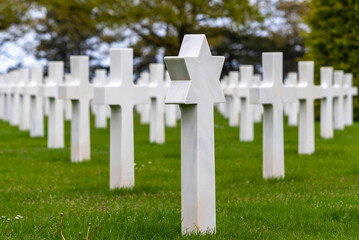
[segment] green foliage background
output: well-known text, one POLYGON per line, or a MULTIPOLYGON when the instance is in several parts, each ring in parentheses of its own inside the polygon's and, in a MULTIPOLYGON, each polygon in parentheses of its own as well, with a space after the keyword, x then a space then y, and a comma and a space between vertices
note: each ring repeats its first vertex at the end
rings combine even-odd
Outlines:
MULTIPOLYGON (((316 68, 317 74, 321 66, 333 66, 335 70, 342 70, 353 73, 353 79, 354 85, 359 86, 359 1, 353 0, 345 0, 341 1, 333 0, 312 0, 311 2, 309 15, 307 16, 306 21, 310 29, 310 33, 305 36, 305 43, 309 50, 306 56, 307 59, 311 59, 315 61, 316 68)), ((355 118, 359 120, 359 98, 355 98, 354 102, 355 108, 355 118)))

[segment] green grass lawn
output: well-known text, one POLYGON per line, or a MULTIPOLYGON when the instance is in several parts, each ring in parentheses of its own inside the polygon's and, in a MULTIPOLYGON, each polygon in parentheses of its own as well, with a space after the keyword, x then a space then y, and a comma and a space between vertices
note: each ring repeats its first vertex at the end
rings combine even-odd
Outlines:
MULTIPOLYGON (((70 123, 66 122, 66 149, 52 150, 47 149, 46 138, 30 138, 28 132, 20 132, 17 127, 10 127, 8 123, 0 122, 0 216, 7 216, 0 220, 0 239, 60 239, 59 214, 64 213, 63 229, 66 239, 78 239, 78 231, 85 235, 89 222, 98 226, 97 239, 181 239, 180 164, 180 127, 166 129, 166 143, 162 145, 149 144, 149 132, 148 125, 140 125, 138 116, 135 117, 135 174, 136 184, 134 190, 109 191, 109 129, 91 129, 91 145, 92 157, 91 161, 80 163, 70 163, 70 123), (16 220, 15 215, 22 215, 23 219, 16 220)), ((343 131, 335 131, 335 139, 324 140, 319 137, 319 124, 316 122, 316 152, 312 155, 297 155, 297 128, 285 126, 285 180, 262 180, 262 124, 255 124, 255 141, 250 143, 239 142, 238 128, 228 127, 228 122, 216 113, 215 119, 217 235, 183 237, 191 239, 331 239, 359 239, 359 123, 347 128, 343 131)))

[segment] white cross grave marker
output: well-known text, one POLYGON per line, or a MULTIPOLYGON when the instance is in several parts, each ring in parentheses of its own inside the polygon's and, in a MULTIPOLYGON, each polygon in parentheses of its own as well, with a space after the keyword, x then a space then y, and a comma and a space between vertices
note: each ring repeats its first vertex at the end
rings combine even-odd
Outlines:
POLYGON ((321 99, 323 96, 323 89, 319 86, 314 85, 314 61, 301 61, 298 63, 299 77, 299 82, 297 86, 297 96, 299 100, 299 120, 298 135, 299 139, 298 144, 298 150, 299 154, 312 154, 315 150, 315 144, 314 113, 314 103, 315 99, 321 99))
POLYGON ((321 85, 324 90, 323 91, 323 98, 321 99, 320 114, 320 133, 321 137, 326 139, 333 138, 334 133, 333 132, 333 99, 335 96, 335 90, 333 87, 333 68, 331 67, 321 67, 320 69, 320 73, 321 85))
MULTIPOLYGON (((260 123, 262 121, 263 107, 261 104, 254 104, 253 107, 253 121, 256 123, 260 123)), ((261 85, 262 83, 260 74, 254 74, 253 77, 253 86, 257 86, 257 87, 261 85)))
POLYGON ((17 92, 19 93, 20 101, 20 119, 19 128, 22 132, 23 131, 29 130, 30 126, 30 97, 27 92, 27 86, 29 82, 30 77, 30 73, 29 69, 23 68, 21 69, 20 70, 20 77, 19 82, 17 86, 17 92))
MULTIPOLYGON (((95 127, 98 128, 106 128, 107 126, 107 106, 105 105, 93 105, 93 110, 95 117, 95 127)), ((93 86, 95 87, 99 86, 106 85, 107 81, 106 80, 106 70, 104 69, 96 69, 95 72, 95 77, 93 80, 93 86)))
POLYGON ((6 102, 5 100, 6 90, 5 91, 6 87, 5 77, 6 76, 2 75, 0 77, 0 119, 4 119, 5 106, 6 102))
MULTIPOLYGON (((72 107, 71 100, 63 100, 64 104, 65 118, 65 120, 69 120, 68 121, 72 119, 72 107)), ((65 84, 69 84, 71 81, 71 74, 67 73, 65 75, 65 84)))
POLYGON ((338 70, 334 71, 334 88, 336 92, 336 93, 333 104, 334 104, 334 129, 339 130, 343 130, 345 126, 344 121, 344 97, 345 91, 343 87, 343 80, 344 72, 341 70, 338 70))
POLYGON ((61 61, 50 61, 48 65, 48 77, 45 84, 43 86, 42 93, 43 97, 48 99, 49 106, 48 123, 48 148, 64 148, 64 130, 63 107, 63 100, 59 99, 58 90, 59 86, 63 81, 64 63, 61 61))
POLYGON ((348 73, 344 75, 344 89, 345 93, 344 100, 344 121, 345 125, 349 126, 353 124, 353 97, 358 95, 358 89, 357 87, 353 87, 353 75, 350 73, 348 73))
MULTIPOLYGON (((166 105, 165 106, 165 114, 166 126, 171 127, 176 127, 177 125, 177 105, 172 104, 168 104, 166 105)), ((166 92, 167 92, 170 84, 170 77, 168 72, 167 70, 165 74, 166 78, 165 83, 166 92)))
POLYGON ((165 142, 165 137, 164 114, 164 95, 165 91, 164 86, 164 64, 150 64, 150 81, 149 86, 150 108, 150 143, 156 143, 161 144, 165 142))
MULTIPOLYGON (((288 117, 288 125, 291 126, 297 126, 298 124, 298 120, 299 104, 299 100, 298 100, 294 102, 285 103, 285 111, 288 117)), ((295 72, 290 72, 289 71, 288 76, 285 82, 285 85, 289 87, 297 87, 298 81, 298 74, 295 72)))
MULTIPOLYGON (((140 123, 143 124, 148 124, 150 121, 150 103, 146 103, 144 104, 140 104, 136 105, 136 109, 139 111, 140 115, 140 123)), ((141 73, 140 77, 138 80, 137 85, 139 86, 148 88, 149 80, 149 74, 148 72, 145 72, 141 73)))
POLYGON ((225 89, 225 97, 228 102, 228 112, 229 126, 239 126, 239 112, 240 98, 237 96, 236 91, 237 88, 239 83, 239 72, 237 71, 230 71, 228 76, 229 82, 228 86, 225 89))
POLYGON ((283 78, 282 74, 283 70, 283 57, 281 52, 275 53, 262 53, 263 71, 263 82, 261 86, 257 87, 252 87, 250 90, 250 102, 256 104, 262 103, 264 108, 263 127, 263 176, 265 179, 272 178, 284 178, 284 148, 283 125, 283 104, 287 102, 292 102, 296 100, 296 89, 292 87, 287 87, 283 85, 283 78))
POLYGON ((90 100, 93 98, 93 86, 89 82, 89 56, 70 56, 71 78, 71 82, 68 84, 64 84, 59 87, 59 94, 60 98, 72 100, 72 109, 71 132, 71 162, 79 162, 90 159, 90 127, 89 104, 90 100))
POLYGON ((20 71, 19 70, 15 70, 10 73, 10 79, 11 83, 10 84, 11 104, 12 109, 11 110, 11 116, 10 125, 13 126, 18 126, 20 122, 20 109, 21 111, 20 102, 20 98, 18 90, 17 92, 17 87, 19 80, 20 75, 20 71))
POLYGON ((133 187, 135 183, 134 172, 134 136, 133 109, 136 104, 148 102, 148 90, 146 87, 133 85, 133 50, 129 48, 124 48, 120 49, 110 49, 110 80, 108 84, 104 86, 95 86, 94 104, 105 104, 110 106, 111 110, 110 143, 110 189, 123 188, 129 188, 133 187))
POLYGON ((236 89, 236 96, 240 98, 240 107, 241 111, 240 118, 240 141, 253 141, 254 137, 253 116, 253 105, 249 101, 249 96, 250 88, 253 83, 253 66, 249 65, 241 65, 240 68, 240 81, 236 89))
POLYGON ((5 98, 4 107, 4 121, 10 122, 11 120, 12 115, 11 111, 12 109, 12 103, 11 88, 10 86, 11 82, 10 77, 10 73, 8 73, 4 75, 4 80, 5 86, 3 87, 4 89, 5 98))
POLYGON ((40 88, 42 84, 43 74, 43 70, 42 66, 35 66, 30 69, 30 81, 27 87, 27 91, 30 97, 31 112, 30 119, 30 137, 40 137, 44 136, 44 126, 43 105, 43 101, 40 88))
POLYGON ((181 112, 181 184, 182 206, 182 233, 203 232, 201 233, 215 232, 216 226, 215 195, 215 172, 214 139, 214 121, 213 108, 214 103, 223 102, 225 99, 219 80, 225 57, 212 55, 205 35, 185 35, 181 47, 178 57, 165 57, 165 62, 171 78, 170 88, 166 96, 166 103, 180 104, 181 112))

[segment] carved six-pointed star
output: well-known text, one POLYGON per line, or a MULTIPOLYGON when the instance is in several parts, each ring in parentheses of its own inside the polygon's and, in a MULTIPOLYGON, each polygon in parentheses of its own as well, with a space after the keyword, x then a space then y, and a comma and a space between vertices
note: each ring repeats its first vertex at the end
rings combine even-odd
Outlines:
POLYGON ((178 56, 172 57, 165 57, 166 67, 174 70, 169 72, 171 79, 165 102, 167 103, 186 104, 196 104, 201 102, 210 103, 216 103, 225 101, 222 89, 219 80, 224 60, 224 56, 212 56, 210 50, 206 37, 202 34, 196 35, 185 35, 180 51, 178 56), (207 90, 202 89, 207 87, 207 90))

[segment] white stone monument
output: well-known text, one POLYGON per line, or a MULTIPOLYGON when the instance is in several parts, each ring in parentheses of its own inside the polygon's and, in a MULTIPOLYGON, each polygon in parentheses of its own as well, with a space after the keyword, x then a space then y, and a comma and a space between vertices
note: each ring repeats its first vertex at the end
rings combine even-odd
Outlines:
MULTIPOLYGON (((93 105, 93 111, 95 118, 95 128, 106 128, 107 126, 107 106, 105 105, 93 105)), ((95 76, 93 80, 93 85, 94 87, 106 85, 107 81, 106 80, 106 74, 107 74, 105 69, 96 69, 95 72, 95 76)))
POLYGON ((233 127, 235 126, 239 126, 239 110, 240 100, 239 96, 237 96, 236 92, 238 87, 239 81, 239 72, 237 71, 230 71, 228 77, 229 84, 228 84, 224 90, 225 97, 228 102, 228 114, 229 126, 233 127))
MULTIPOLYGON (((177 125, 177 107, 179 106, 172 104, 169 104, 165 105, 165 118, 166 126, 169 127, 176 127, 177 125)), ((168 71, 166 71, 165 76, 166 76, 165 81, 165 86, 166 92, 168 91, 170 83, 170 77, 168 73, 168 71)))
MULTIPOLYGON (((262 121, 263 107, 261 104, 254 104, 253 107, 253 121, 256 123, 260 123, 262 121)), ((259 87, 262 83, 260 74, 254 74, 253 77, 253 86, 259 87)))
POLYGON ((238 86, 236 89, 236 96, 240 98, 240 107, 241 111, 240 118, 240 141, 253 141, 254 137, 253 106, 249 101, 249 94, 250 88, 253 83, 253 66, 249 65, 240 65, 240 81, 238 86))
POLYGON ((133 85, 133 50, 129 48, 123 48, 121 49, 110 49, 110 80, 108 84, 104 86, 95 85, 94 94, 94 104, 105 104, 110 106, 111 110, 110 145, 110 189, 123 188, 129 188, 133 187, 135 183, 134 172, 134 135, 133 112, 134 106, 139 103, 144 103, 148 102, 148 91, 147 87, 133 85))
POLYGON ((164 144, 165 140, 165 136, 164 115, 164 95, 165 91, 164 86, 164 64, 150 64, 150 81, 149 86, 150 108, 150 143, 164 144))
MULTIPOLYGON (((298 122, 299 104, 299 100, 297 100, 297 101, 285 103, 285 112, 288 117, 288 125, 291 126, 298 126, 298 122)), ((297 87, 298 81, 298 74, 295 72, 290 72, 289 71, 288 76, 285 82, 285 85, 289 87, 297 87)))
POLYGON ((263 125, 263 175, 264 179, 273 178, 284 178, 284 148, 283 125, 283 105, 287 102, 294 102, 296 99, 296 89, 292 87, 287 87, 283 85, 283 57, 281 52, 276 52, 272 53, 262 53, 263 69, 263 84, 259 87, 252 87, 250 90, 250 102, 256 104, 262 103, 264 108, 263 125))
POLYGON ((50 61, 48 65, 48 77, 42 89, 42 96, 48 99, 49 104, 48 125, 48 148, 64 148, 64 129, 63 106, 63 100, 59 99, 58 90, 59 86, 63 81, 64 67, 64 63, 61 61, 50 61))
POLYGON ((5 77, 4 75, 0 75, 0 119, 4 119, 5 106, 6 102, 5 100, 6 90, 6 86, 5 77))
POLYGON ((320 74, 321 86, 324 90, 323 91, 323 98, 321 99, 320 112, 320 133, 321 137, 326 139, 333 138, 334 134, 333 127, 333 97, 334 99, 336 93, 334 88, 333 90, 333 68, 331 67, 321 67, 320 70, 320 74))
POLYGON ((357 87, 353 87, 353 75, 350 73, 346 73, 344 76, 344 85, 343 83, 345 93, 344 98, 344 124, 347 126, 353 125, 353 97, 358 95, 358 89, 357 87))
POLYGON ((11 103, 12 110, 11 108, 11 114, 10 125, 13 126, 18 126, 20 122, 20 109, 21 111, 20 102, 20 98, 19 93, 17 90, 17 88, 20 76, 20 72, 19 70, 15 70, 10 73, 10 80, 11 82, 9 86, 10 87, 11 103))
POLYGON ((216 225, 215 190, 214 122, 213 107, 214 103, 223 102, 225 99, 219 80, 224 61, 224 57, 212 57, 205 35, 185 35, 178 57, 165 57, 165 62, 171 78, 170 88, 166 96, 166 103, 175 104, 180 104, 181 112, 181 185, 182 207, 182 234, 197 232, 206 233, 215 233, 216 225))
MULTIPOLYGON (((150 103, 146 103, 144 104, 140 104, 136 105, 136 107, 140 115, 140 123, 143 124, 149 124, 150 120, 150 103)), ((137 85, 139 86, 148 88, 149 82, 149 74, 148 72, 145 72, 141 73, 140 77, 138 80, 137 85)))
POLYGON ((30 73, 29 69, 25 68, 21 68, 23 69, 20 69, 20 77, 19 82, 17 86, 17 92, 19 93, 20 101, 20 118, 19 129, 22 131, 26 131, 30 129, 30 113, 31 115, 30 108, 30 97, 27 92, 27 86, 29 83, 30 77, 30 73))
POLYGON ((59 87, 59 96, 63 99, 67 99, 72 101, 72 109, 71 132, 71 162, 79 162, 90 159, 90 124, 89 107, 90 101, 93 97, 93 86, 89 82, 89 56, 70 56, 71 74, 71 82, 68 84, 64 84, 59 87))
MULTIPOLYGON (((71 100, 63 100, 64 104, 65 118, 65 120, 70 121, 72 118, 72 107, 71 100)), ((71 81, 71 74, 67 73, 65 75, 65 84, 69 84, 71 81)))
POLYGON ((12 105, 11 87, 10 86, 11 82, 10 77, 10 73, 8 73, 4 75, 4 88, 3 86, 5 96, 4 103, 4 118, 3 116, 4 121, 9 122, 11 121, 12 113, 11 114, 12 106, 12 105))
POLYGON ((30 119, 30 137, 44 137, 44 126, 43 105, 43 101, 42 97, 41 90, 43 75, 43 66, 35 66, 30 68, 30 81, 27 87, 27 92, 30 97, 31 112, 30 119))
POLYGON ((298 139, 298 150, 299 154, 310 154, 314 153, 315 149, 315 145, 314 106, 314 100, 323 98, 323 89, 319 86, 314 85, 314 61, 301 61, 298 63, 299 81, 297 88, 297 96, 299 100, 299 116, 298 139))
POLYGON ((343 86, 343 82, 344 72, 341 70, 338 70, 334 71, 334 88, 336 92, 336 95, 333 102, 334 106, 334 129, 339 130, 343 130, 345 126, 344 121, 344 98, 345 90, 343 86))

